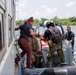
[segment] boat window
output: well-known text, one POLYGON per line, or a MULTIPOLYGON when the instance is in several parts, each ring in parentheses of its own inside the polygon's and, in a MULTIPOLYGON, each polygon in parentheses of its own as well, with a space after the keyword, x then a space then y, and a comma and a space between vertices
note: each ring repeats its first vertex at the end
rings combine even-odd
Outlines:
POLYGON ((4 28, 3 30, 4 26, 2 20, 3 22, 3 16, 0 12, 0 51, 4 45, 4 39, 3 36, 4 38, 3 32, 4 34, 4 28))
POLYGON ((5 52, 4 45, 4 25, 3 22, 4 24, 3 19, 3 15, 4 14, 0 13, 0 60, 1 60, 5 52))
POLYGON ((8 34, 9 32, 8 38, 9 42, 9 46, 12 40, 12 20, 10 16, 8 20, 8 26, 9 24, 8 28, 9 26, 8 30, 9 28, 8 34))
POLYGON ((0 51, 2 48, 2 41, 1 30, 1 13, 0 15, 0 51))

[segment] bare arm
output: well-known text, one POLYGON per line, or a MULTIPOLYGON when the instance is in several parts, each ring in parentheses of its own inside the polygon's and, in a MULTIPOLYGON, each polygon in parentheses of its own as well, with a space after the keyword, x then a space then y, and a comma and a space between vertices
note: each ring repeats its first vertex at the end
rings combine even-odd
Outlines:
POLYGON ((18 26, 16 29, 15 27, 15 31, 20 29, 19 28, 18 26))
MULTIPOLYGON (((15 31, 20 29, 19 28, 18 26, 16 29, 15 27, 15 31)), ((11 28, 8 29, 11 30, 11 28)))
POLYGON ((35 36, 35 32, 31 29, 30 30, 30 34, 31 36, 35 36))
POLYGON ((39 34, 35 34, 36 37, 41 37, 43 36, 39 34))

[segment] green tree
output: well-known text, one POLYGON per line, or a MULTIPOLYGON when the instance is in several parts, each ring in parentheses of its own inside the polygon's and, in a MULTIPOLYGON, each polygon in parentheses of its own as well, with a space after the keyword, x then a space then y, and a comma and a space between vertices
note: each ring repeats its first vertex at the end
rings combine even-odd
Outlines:
POLYGON ((69 20, 71 22, 76 22, 76 17, 70 17, 69 20))
POLYGON ((36 19, 34 19, 34 24, 32 24, 36 26, 39 25, 39 21, 36 17, 36 19))

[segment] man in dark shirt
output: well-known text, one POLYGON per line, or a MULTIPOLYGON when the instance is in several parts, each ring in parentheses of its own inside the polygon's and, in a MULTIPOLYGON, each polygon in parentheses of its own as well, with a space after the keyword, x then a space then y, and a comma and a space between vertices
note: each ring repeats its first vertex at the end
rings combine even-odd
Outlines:
POLYGON ((61 34, 59 30, 59 29, 56 28, 53 22, 47 22, 46 25, 47 28, 44 33, 44 40, 48 42, 49 47, 49 51, 48 49, 46 56, 47 56, 46 62, 46 66, 49 67, 53 65, 51 64, 49 63, 52 62, 52 59, 55 51, 57 51, 58 54, 60 58, 60 63, 64 63, 65 62, 64 55, 62 48, 62 45, 61 34))
POLYGON ((69 26, 67 26, 67 31, 65 35, 64 36, 64 37, 68 42, 72 44, 72 48, 74 51, 74 36, 75 36, 73 32, 71 31, 71 27, 69 26))

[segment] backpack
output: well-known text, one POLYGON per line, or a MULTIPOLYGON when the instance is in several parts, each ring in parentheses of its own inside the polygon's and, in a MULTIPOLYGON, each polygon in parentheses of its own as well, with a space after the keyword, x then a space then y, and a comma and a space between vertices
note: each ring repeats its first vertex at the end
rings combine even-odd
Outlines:
POLYGON ((51 32, 51 34, 50 38, 52 38, 53 43, 61 43, 62 39, 61 41, 61 35, 60 31, 56 28, 51 28, 47 29, 51 32))

